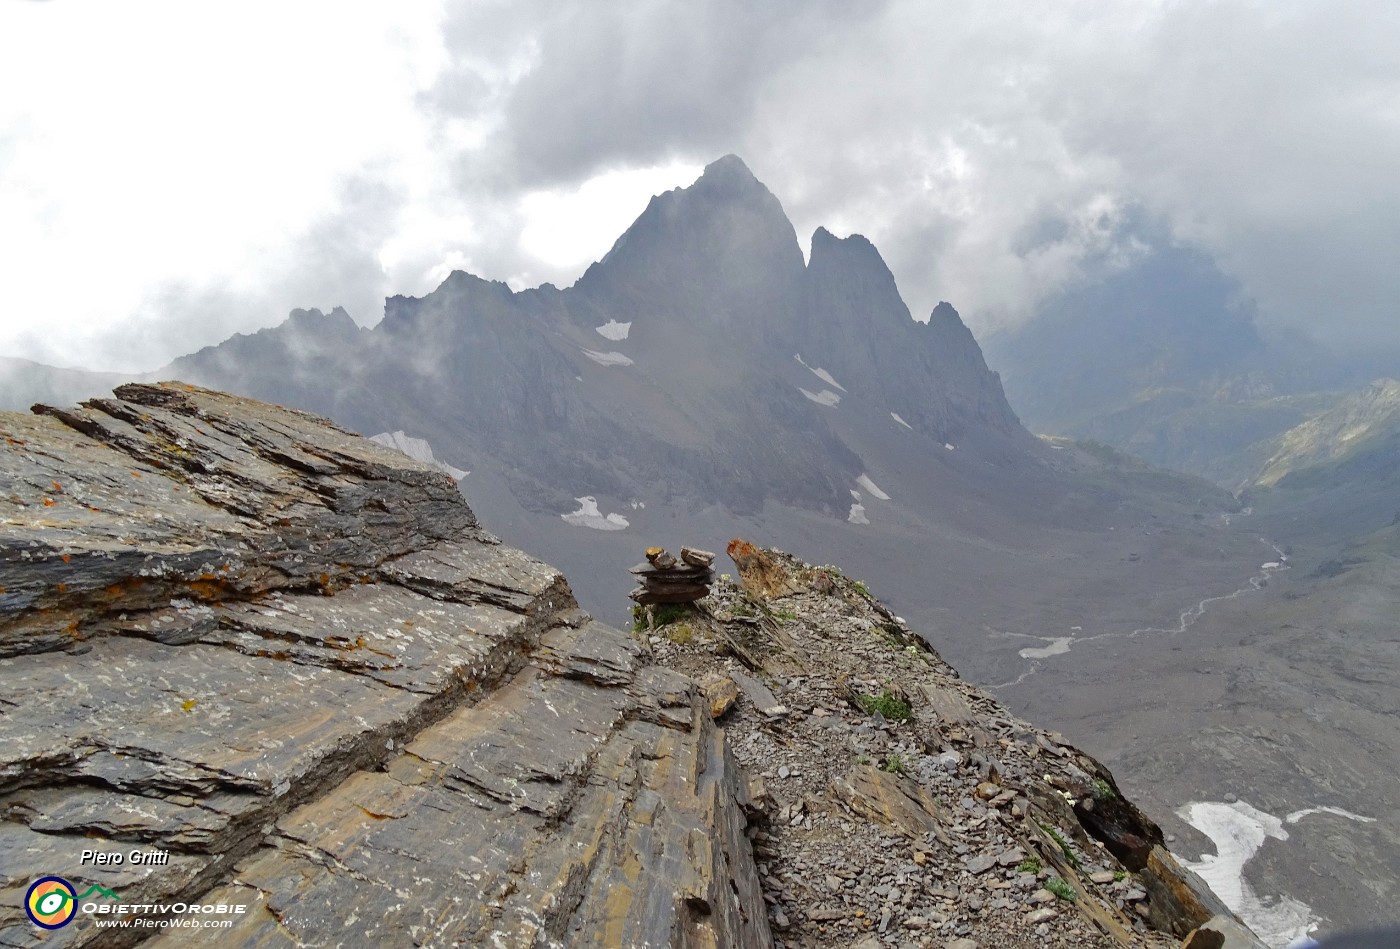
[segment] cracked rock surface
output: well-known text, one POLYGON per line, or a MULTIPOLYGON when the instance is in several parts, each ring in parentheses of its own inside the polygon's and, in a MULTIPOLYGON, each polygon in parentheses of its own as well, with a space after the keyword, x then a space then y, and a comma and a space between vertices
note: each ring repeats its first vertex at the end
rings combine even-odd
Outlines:
POLYGON ((32 946, 37 932, 21 909, 29 883, 46 874, 113 889, 125 903, 243 903, 249 909, 225 930, 98 928, 90 915, 45 935, 45 945, 128 945, 153 936, 158 944, 566 946, 771 945, 747 832, 748 787, 694 682, 647 662, 636 640, 579 612, 562 575, 483 532, 447 475, 311 415, 174 383, 125 386, 78 409, 0 415, 0 916, 0 946, 32 946), (81 851, 168 851, 163 866, 80 866, 81 851))

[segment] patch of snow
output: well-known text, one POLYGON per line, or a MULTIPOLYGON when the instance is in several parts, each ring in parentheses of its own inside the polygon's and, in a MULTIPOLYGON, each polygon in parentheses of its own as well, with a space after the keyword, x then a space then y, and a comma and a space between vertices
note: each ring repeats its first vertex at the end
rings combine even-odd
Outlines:
POLYGON ((890 415, 897 423, 907 428, 912 430, 912 426, 898 414, 891 411, 890 415))
POLYGON ((633 510, 641 509, 645 509, 645 503, 636 499, 632 499, 629 503, 633 510))
POLYGON ((860 492, 856 490, 850 490, 850 493, 853 499, 858 502, 862 500, 862 496, 860 492))
POLYGON ((370 440, 387 447, 393 448, 418 461, 432 466, 448 474, 455 480, 459 481, 469 475, 470 471, 460 469, 435 459, 431 446, 426 440, 408 436, 402 430, 389 433, 381 433, 370 437, 370 440))
POLYGON ((599 352, 586 349, 581 350, 588 358, 601 365, 608 366, 627 366, 633 364, 633 359, 619 352, 614 351, 604 352, 599 352))
POLYGON ((879 500, 890 500, 890 496, 883 491, 870 479, 868 475, 863 473, 858 477, 857 482, 863 489, 879 500))
POLYGON ((572 525, 607 531, 621 530, 630 526, 629 521, 624 517, 616 513, 610 513, 604 516, 600 512, 596 498, 589 496, 574 499, 580 504, 579 510, 568 514, 560 514, 561 518, 572 525))
POLYGON ((822 368, 815 368, 805 363, 800 354, 795 354, 795 359, 802 365, 817 376, 825 383, 843 392, 848 391, 842 386, 836 382, 829 372, 822 368))
POLYGON ((1042 647, 1031 647, 1019 651, 1020 657, 1024 659, 1044 659, 1051 656, 1064 654, 1070 652, 1070 645, 1073 641, 1073 637, 1056 637, 1048 640, 1049 645, 1042 647))
POLYGON ((866 516, 863 504, 856 502, 851 505, 848 515, 848 522, 860 525, 868 525, 870 522, 866 516))
POLYGON ((1284 818, 1285 822, 1291 824, 1296 823, 1304 817, 1315 814, 1324 813, 1342 817, 1355 821, 1365 823, 1375 822, 1376 818, 1359 815, 1337 807, 1329 806, 1308 808, 1292 812, 1284 818))
POLYGON ((627 339, 632 322, 621 323, 611 318, 607 323, 601 326, 595 327, 595 331, 607 339, 614 341, 619 341, 627 339))
POLYGON ((1244 867, 1269 838, 1285 841, 1290 837, 1283 825, 1313 814, 1326 813, 1366 822, 1375 820, 1334 807, 1316 807, 1294 811, 1282 820, 1241 801, 1231 803, 1197 802, 1180 809, 1177 814, 1210 838, 1216 846, 1216 854, 1205 854, 1197 861, 1182 860, 1183 865, 1200 875, 1217 895, 1265 942, 1275 949, 1308 944, 1308 935, 1320 923, 1308 905, 1286 895, 1262 899, 1244 877, 1244 867))
POLYGON ((1283 565, 1278 561, 1271 561, 1261 565, 1261 570, 1267 570, 1278 569, 1283 565))
POLYGON ((838 404, 840 400, 840 396, 828 389, 824 389, 819 393, 814 393, 804 388, 799 387, 799 391, 806 397, 812 401, 825 406, 834 406, 838 404))
POLYGON ((955 446, 950 443, 944 443, 943 447, 947 450, 951 451, 955 450, 955 446))

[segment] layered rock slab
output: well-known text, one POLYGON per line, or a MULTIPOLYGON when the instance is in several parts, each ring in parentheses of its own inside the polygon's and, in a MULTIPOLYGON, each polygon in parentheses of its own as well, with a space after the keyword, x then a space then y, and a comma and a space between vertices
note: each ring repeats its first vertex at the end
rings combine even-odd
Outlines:
POLYGON ((247 906, 230 930, 98 928, 90 915, 46 935, 52 945, 129 945, 158 932, 160 944, 291 945, 769 945, 768 930, 746 833, 747 785, 692 681, 646 664, 631 637, 586 618, 559 573, 483 533, 447 475, 309 415, 177 384, 122 387, 115 398, 34 416, 0 415, 0 903, 0 945, 31 945, 36 932, 21 908, 28 885, 46 874, 117 891, 124 903, 220 902, 247 906), (157 867, 84 867, 80 851, 167 850, 169 861, 157 867))

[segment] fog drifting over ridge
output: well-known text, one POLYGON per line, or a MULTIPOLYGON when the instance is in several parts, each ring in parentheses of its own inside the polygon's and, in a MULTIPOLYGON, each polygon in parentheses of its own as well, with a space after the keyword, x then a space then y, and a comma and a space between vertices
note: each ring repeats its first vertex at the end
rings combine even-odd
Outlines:
POLYGON ((663 2, 629 9, 537 3, 432 4, 346 16, 342 4, 221 8, 156 2, 134 9, 70 0, 0 6, 0 78, 15 94, 0 105, 0 244, 8 295, 0 352, 56 363, 143 370, 231 334, 279 322, 292 307, 344 305, 362 325, 378 321, 386 294, 427 292, 455 267, 523 287, 547 281, 566 286, 602 254, 653 193, 690 183, 705 162, 737 152, 782 201, 803 239, 818 226, 866 235, 879 246, 917 316, 950 299, 978 334, 1029 317, 1046 294, 1148 251, 1131 220, 1142 215, 1207 252, 1257 305, 1260 319, 1348 344, 1400 346, 1400 275, 1390 262, 1400 238, 1400 75, 1391 52, 1400 44, 1400 8, 1380 3, 1149 2, 1105 10, 1101 4, 767 4, 663 2))

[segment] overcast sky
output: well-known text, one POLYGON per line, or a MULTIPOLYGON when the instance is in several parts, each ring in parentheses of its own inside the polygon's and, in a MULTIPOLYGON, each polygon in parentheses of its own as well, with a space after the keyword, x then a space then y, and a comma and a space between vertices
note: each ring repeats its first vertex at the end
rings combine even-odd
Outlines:
POLYGON ((1330 2, 1081 2, 1066 0, 666 2, 207 2, 132 0, 0 0, 0 354, 93 368, 149 369, 230 334, 279 323, 291 307, 344 305, 363 325, 378 321, 386 294, 428 292, 454 267, 521 286, 572 283, 658 191, 689 183, 714 157, 737 152, 783 202, 804 244, 816 226, 868 235, 882 251, 916 315, 948 298, 978 333, 1032 316, 1040 299, 1098 267, 1143 252, 1128 221, 1145 217, 1211 254, 1276 327, 1302 327, 1349 342, 1400 344, 1400 7, 1394 0, 1330 2))

